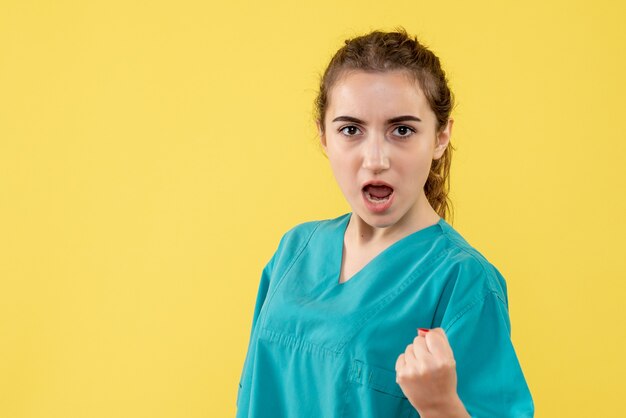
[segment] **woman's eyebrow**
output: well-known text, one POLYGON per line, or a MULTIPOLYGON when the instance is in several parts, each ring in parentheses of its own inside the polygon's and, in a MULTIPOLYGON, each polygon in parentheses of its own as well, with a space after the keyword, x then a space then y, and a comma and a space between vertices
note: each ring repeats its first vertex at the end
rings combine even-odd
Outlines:
POLYGON ((331 122, 337 122, 341 121, 357 123, 365 125, 365 122, 357 118, 349 116, 340 116, 336 118, 331 122))
MULTIPOLYGON (((388 119, 387 123, 391 124, 406 121, 412 121, 421 122, 421 119, 415 116, 409 115, 404 115, 388 119)), ((365 125, 365 122, 357 118, 349 116, 340 116, 336 118, 331 122, 342 122, 340 121, 356 123, 365 125)))
POLYGON ((388 123, 394 123, 406 121, 412 121, 421 122, 421 119, 415 116, 409 115, 403 115, 405 116, 401 116, 393 118, 388 120, 388 123))

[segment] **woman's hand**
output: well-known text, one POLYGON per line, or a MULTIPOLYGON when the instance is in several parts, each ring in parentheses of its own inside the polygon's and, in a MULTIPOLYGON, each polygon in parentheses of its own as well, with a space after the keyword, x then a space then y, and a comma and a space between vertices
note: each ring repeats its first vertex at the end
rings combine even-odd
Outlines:
POLYGON ((396 380, 414 408, 419 412, 421 417, 469 417, 456 391, 457 382, 456 367, 453 353, 443 329, 436 328, 431 330, 419 329, 418 335, 398 358, 396 364, 396 380))

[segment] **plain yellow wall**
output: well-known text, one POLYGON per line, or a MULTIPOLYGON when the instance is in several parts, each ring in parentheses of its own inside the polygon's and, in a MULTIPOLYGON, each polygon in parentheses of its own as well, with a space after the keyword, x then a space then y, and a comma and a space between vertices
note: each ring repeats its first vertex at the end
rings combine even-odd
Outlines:
POLYGON ((501 270, 508 282, 513 336, 540 417, 623 417, 626 332, 625 296, 626 132, 622 119, 626 110, 626 6, 620 1, 406 1, 220 2, 38 1, 2 0, 0 4, 0 418, 234 417, 236 390, 245 354, 260 272, 286 230, 302 221, 339 216, 349 210, 318 147, 311 111, 320 71, 344 39, 374 29, 391 29, 401 24, 441 56, 458 102, 453 140, 452 195, 456 210, 453 226, 501 270))

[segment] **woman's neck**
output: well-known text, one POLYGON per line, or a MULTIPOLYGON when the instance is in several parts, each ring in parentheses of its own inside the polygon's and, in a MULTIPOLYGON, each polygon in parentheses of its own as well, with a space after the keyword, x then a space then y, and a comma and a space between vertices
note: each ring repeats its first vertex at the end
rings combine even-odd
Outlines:
POLYGON ((376 227, 369 224, 355 213, 353 212, 346 230, 346 234, 345 239, 350 242, 353 246, 360 247, 370 247, 382 245, 389 245, 417 231, 432 225, 438 222, 440 218, 429 204, 425 210, 418 213, 408 213, 392 225, 384 227, 376 227))

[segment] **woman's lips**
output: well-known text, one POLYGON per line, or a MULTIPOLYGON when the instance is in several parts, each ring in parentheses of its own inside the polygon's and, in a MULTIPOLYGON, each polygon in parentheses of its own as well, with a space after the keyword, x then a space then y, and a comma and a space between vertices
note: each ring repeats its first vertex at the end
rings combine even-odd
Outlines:
POLYGON ((383 181, 377 180, 370 180, 372 181, 368 181, 362 184, 362 188, 364 189, 369 186, 385 186, 391 189, 393 189, 393 187, 389 184, 383 181))

